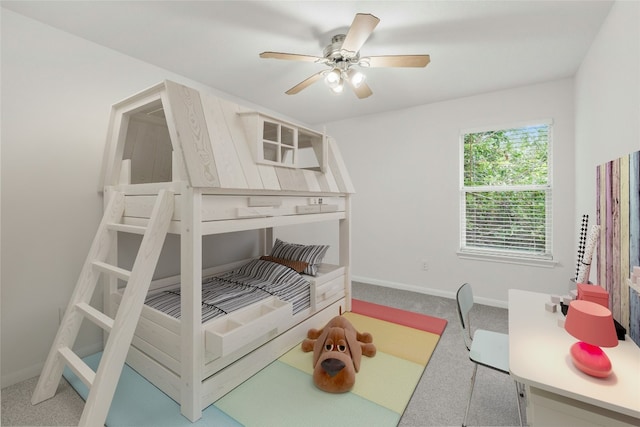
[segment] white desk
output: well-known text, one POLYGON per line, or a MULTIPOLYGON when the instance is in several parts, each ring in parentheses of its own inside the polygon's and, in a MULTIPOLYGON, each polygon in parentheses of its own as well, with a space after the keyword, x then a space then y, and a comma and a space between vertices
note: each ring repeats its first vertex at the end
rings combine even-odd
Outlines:
POLYGON ((620 341, 617 347, 603 349, 611 360, 613 372, 607 379, 599 379, 586 375, 574 367, 569 354, 569 348, 577 340, 557 324, 558 317, 563 317, 560 312, 552 313, 545 310, 545 302, 550 301, 550 295, 518 290, 509 290, 509 341, 510 369, 512 377, 527 387, 527 417, 530 425, 583 426, 610 426, 625 425, 640 426, 640 348, 627 336, 625 341, 620 341))

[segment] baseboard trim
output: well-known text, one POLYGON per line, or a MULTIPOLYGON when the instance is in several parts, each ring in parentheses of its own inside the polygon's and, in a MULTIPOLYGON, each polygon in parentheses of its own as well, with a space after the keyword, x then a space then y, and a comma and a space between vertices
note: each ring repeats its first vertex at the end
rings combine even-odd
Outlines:
MULTIPOLYGON (((353 275, 351 281, 372 285, 407 291, 453 299, 457 298, 455 292, 445 291, 437 289, 413 285, 397 282, 382 280, 361 276, 353 275)), ((475 303, 501 308, 508 309, 508 302, 489 298, 478 297, 474 297, 475 303)))
MULTIPOLYGON (((3 388, 11 386, 32 378, 40 375, 44 366, 44 361, 41 363, 22 369, 19 371, 10 373, 1 377, 0 382, 0 387, 3 388)), ((76 353, 82 358, 103 350, 102 342, 89 345, 77 350, 76 353)))

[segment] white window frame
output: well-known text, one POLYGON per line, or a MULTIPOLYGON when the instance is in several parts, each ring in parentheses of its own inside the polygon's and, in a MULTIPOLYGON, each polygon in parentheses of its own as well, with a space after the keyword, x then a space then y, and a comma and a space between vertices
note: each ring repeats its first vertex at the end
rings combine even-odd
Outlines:
POLYGON ((459 149, 460 215, 460 245, 457 254, 459 258, 489 261, 545 267, 554 267, 557 263, 553 258, 553 221, 552 217, 553 171, 553 120, 549 119, 539 120, 461 130, 459 138, 459 149), (548 125, 547 166, 547 185, 489 186, 465 187, 464 182, 464 136, 468 134, 521 128, 536 125, 548 125), (545 228, 546 232, 545 241, 545 253, 540 255, 506 249, 492 249, 470 246, 466 244, 466 199, 465 195, 469 192, 494 191, 509 191, 542 190, 546 192, 545 212, 545 228))

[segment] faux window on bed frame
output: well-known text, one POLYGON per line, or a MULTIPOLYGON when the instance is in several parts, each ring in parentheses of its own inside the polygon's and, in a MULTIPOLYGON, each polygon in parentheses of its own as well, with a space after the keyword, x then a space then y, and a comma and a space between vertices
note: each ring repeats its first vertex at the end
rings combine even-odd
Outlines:
POLYGON ((552 260, 551 151, 552 121, 546 121, 531 124, 461 133, 462 152, 461 203, 461 238, 459 256, 517 262, 545 263, 552 260))

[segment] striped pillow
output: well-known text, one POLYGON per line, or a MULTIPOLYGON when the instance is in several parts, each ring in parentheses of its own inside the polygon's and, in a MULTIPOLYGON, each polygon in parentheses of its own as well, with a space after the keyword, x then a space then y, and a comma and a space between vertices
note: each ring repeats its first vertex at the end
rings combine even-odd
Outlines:
POLYGON ((303 273, 314 276, 316 275, 318 266, 322 261, 330 245, 306 245, 290 243, 285 242, 277 238, 276 241, 271 252, 270 256, 277 258, 281 258, 290 260, 307 262, 308 266, 304 269, 303 273))

